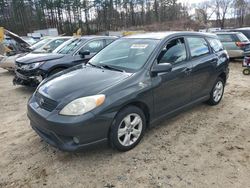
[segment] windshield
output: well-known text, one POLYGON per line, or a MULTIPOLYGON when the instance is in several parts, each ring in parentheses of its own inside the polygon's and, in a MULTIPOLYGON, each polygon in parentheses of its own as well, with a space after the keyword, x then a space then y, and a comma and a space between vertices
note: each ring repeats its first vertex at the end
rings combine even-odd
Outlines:
POLYGON ((89 62, 90 64, 103 67, 108 66, 112 67, 128 72, 135 72, 135 71, 140 69, 146 62, 149 57, 159 42, 159 40, 153 39, 136 39, 124 38, 115 41, 105 48, 92 58, 89 62))
POLYGON ((57 53, 62 54, 69 54, 73 52, 77 49, 79 48, 80 43, 81 43, 86 39, 77 39, 73 40, 67 44, 67 45, 60 49, 57 53))
POLYGON ((39 48, 40 48, 47 43, 53 39, 46 38, 48 39, 44 39, 38 42, 30 47, 31 49, 35 50, 39 48))

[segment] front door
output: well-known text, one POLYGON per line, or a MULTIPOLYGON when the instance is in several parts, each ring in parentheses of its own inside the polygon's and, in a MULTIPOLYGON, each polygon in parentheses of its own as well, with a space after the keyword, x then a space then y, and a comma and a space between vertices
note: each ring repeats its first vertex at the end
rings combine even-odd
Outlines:
POLYGON ((79 55, 79 52, 75 54, 74 61, 75 66, 76 64, 85 63, 89 61, 89 59, 90 59, 97 53, 105 47, 104 40, 102 39, 97 39, 99 40, 94 40, 89 42, 85 44, 84 45, 79 51, 89 51, 90 53, 90 55, 86 55, 84 58, 79 55))
POLYGON ((162 50, 160 54, 155 63, 172 63, 172 68, 171 72, 164 73, 160 73, 157 75, 152 77, 152 83, 155 88, 154 91, 154 107, 156 116, 161 116, 166 114, 190 102, 191 101, 192 85, 192 79, 191 75, 192 69, 192 63, 188 59, 188 55, 186 46, 184 38, 179 38, 173 39, 166 43, 166 46, 162 50))

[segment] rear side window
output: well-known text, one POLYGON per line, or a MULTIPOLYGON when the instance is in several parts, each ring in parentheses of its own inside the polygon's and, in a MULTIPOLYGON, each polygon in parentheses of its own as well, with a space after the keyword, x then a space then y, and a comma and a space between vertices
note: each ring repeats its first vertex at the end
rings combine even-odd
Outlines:
POLYGON ((190 49, 191 57, 193 58, 202 56, 210 53, 208 45, 205 39, 200 37, 187 37, 188 44, 190 49))
POLYGON ((248 39, 244 34, 240 33, 238 34, 237 35, 237 36, 240 42, 248 42, 249 40, 248 39))
POLYGON ((223 50, 224 49, 223 46, 219 40, 214 38, 207 38, 208 41, 213 51, 214 52, 218 52, 223 50))
POLYGON ((217 35, 221 42, 235 42, 235 38, 233 34, 217 34, 217 35))
POLYGON ((243 33, 249 40, 250 38, 250 30, 238 30, 238 31, 243 33))

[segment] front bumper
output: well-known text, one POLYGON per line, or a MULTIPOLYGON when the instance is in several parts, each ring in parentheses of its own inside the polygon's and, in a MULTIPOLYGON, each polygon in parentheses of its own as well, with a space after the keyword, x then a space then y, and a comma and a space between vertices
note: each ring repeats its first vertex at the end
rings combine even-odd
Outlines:
POLYGON ((6 69, 6 70, 10 71, 14 71, 15 67, 15 64, 12 62, 4 62, 3 59, 1 63, 0 61, 0 68, 6 69))
POLYGON ((34 96, 30 100, 28 104, 28 117, 30 121, 31 126, 41 138, 51 145, 65 151, 74 151, 83 149, 90 146, 106 142, 107 141, 109 129, 114 117, 114 114, 96 115, 90 112, 85 114, 81 116, 65 116, 59 115, 59 111, 60 110, 56 109, 50 112, 40 107, 34 96), (74 137, 78 139, 79 143, 75 142, 74 137))
POLYGON ((16 85, 21 85, 33 87, 37 87, 39 84, 43 79, 43 77, 41 75, 37 74, 31 75, 33 74, 31 74, 27 76, 21 73, 17 70, 15 70, 15 74, 16 74, 13 80, 13 84, 16 85))

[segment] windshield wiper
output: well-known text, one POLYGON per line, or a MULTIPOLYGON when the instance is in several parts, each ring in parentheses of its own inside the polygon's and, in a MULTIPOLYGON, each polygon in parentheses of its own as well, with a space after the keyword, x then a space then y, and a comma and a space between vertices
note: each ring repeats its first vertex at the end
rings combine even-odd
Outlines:
POLYGON ((91 66, 103 69, 103 67, 101 66, 96 65, 89 62, 87 64, 91 65, 91 66))
POLYGON ((125 72, 125 71, 114 67, 109 65, 102 65, 102 67, 106 69, 113 70, 121 72, 125 72))

